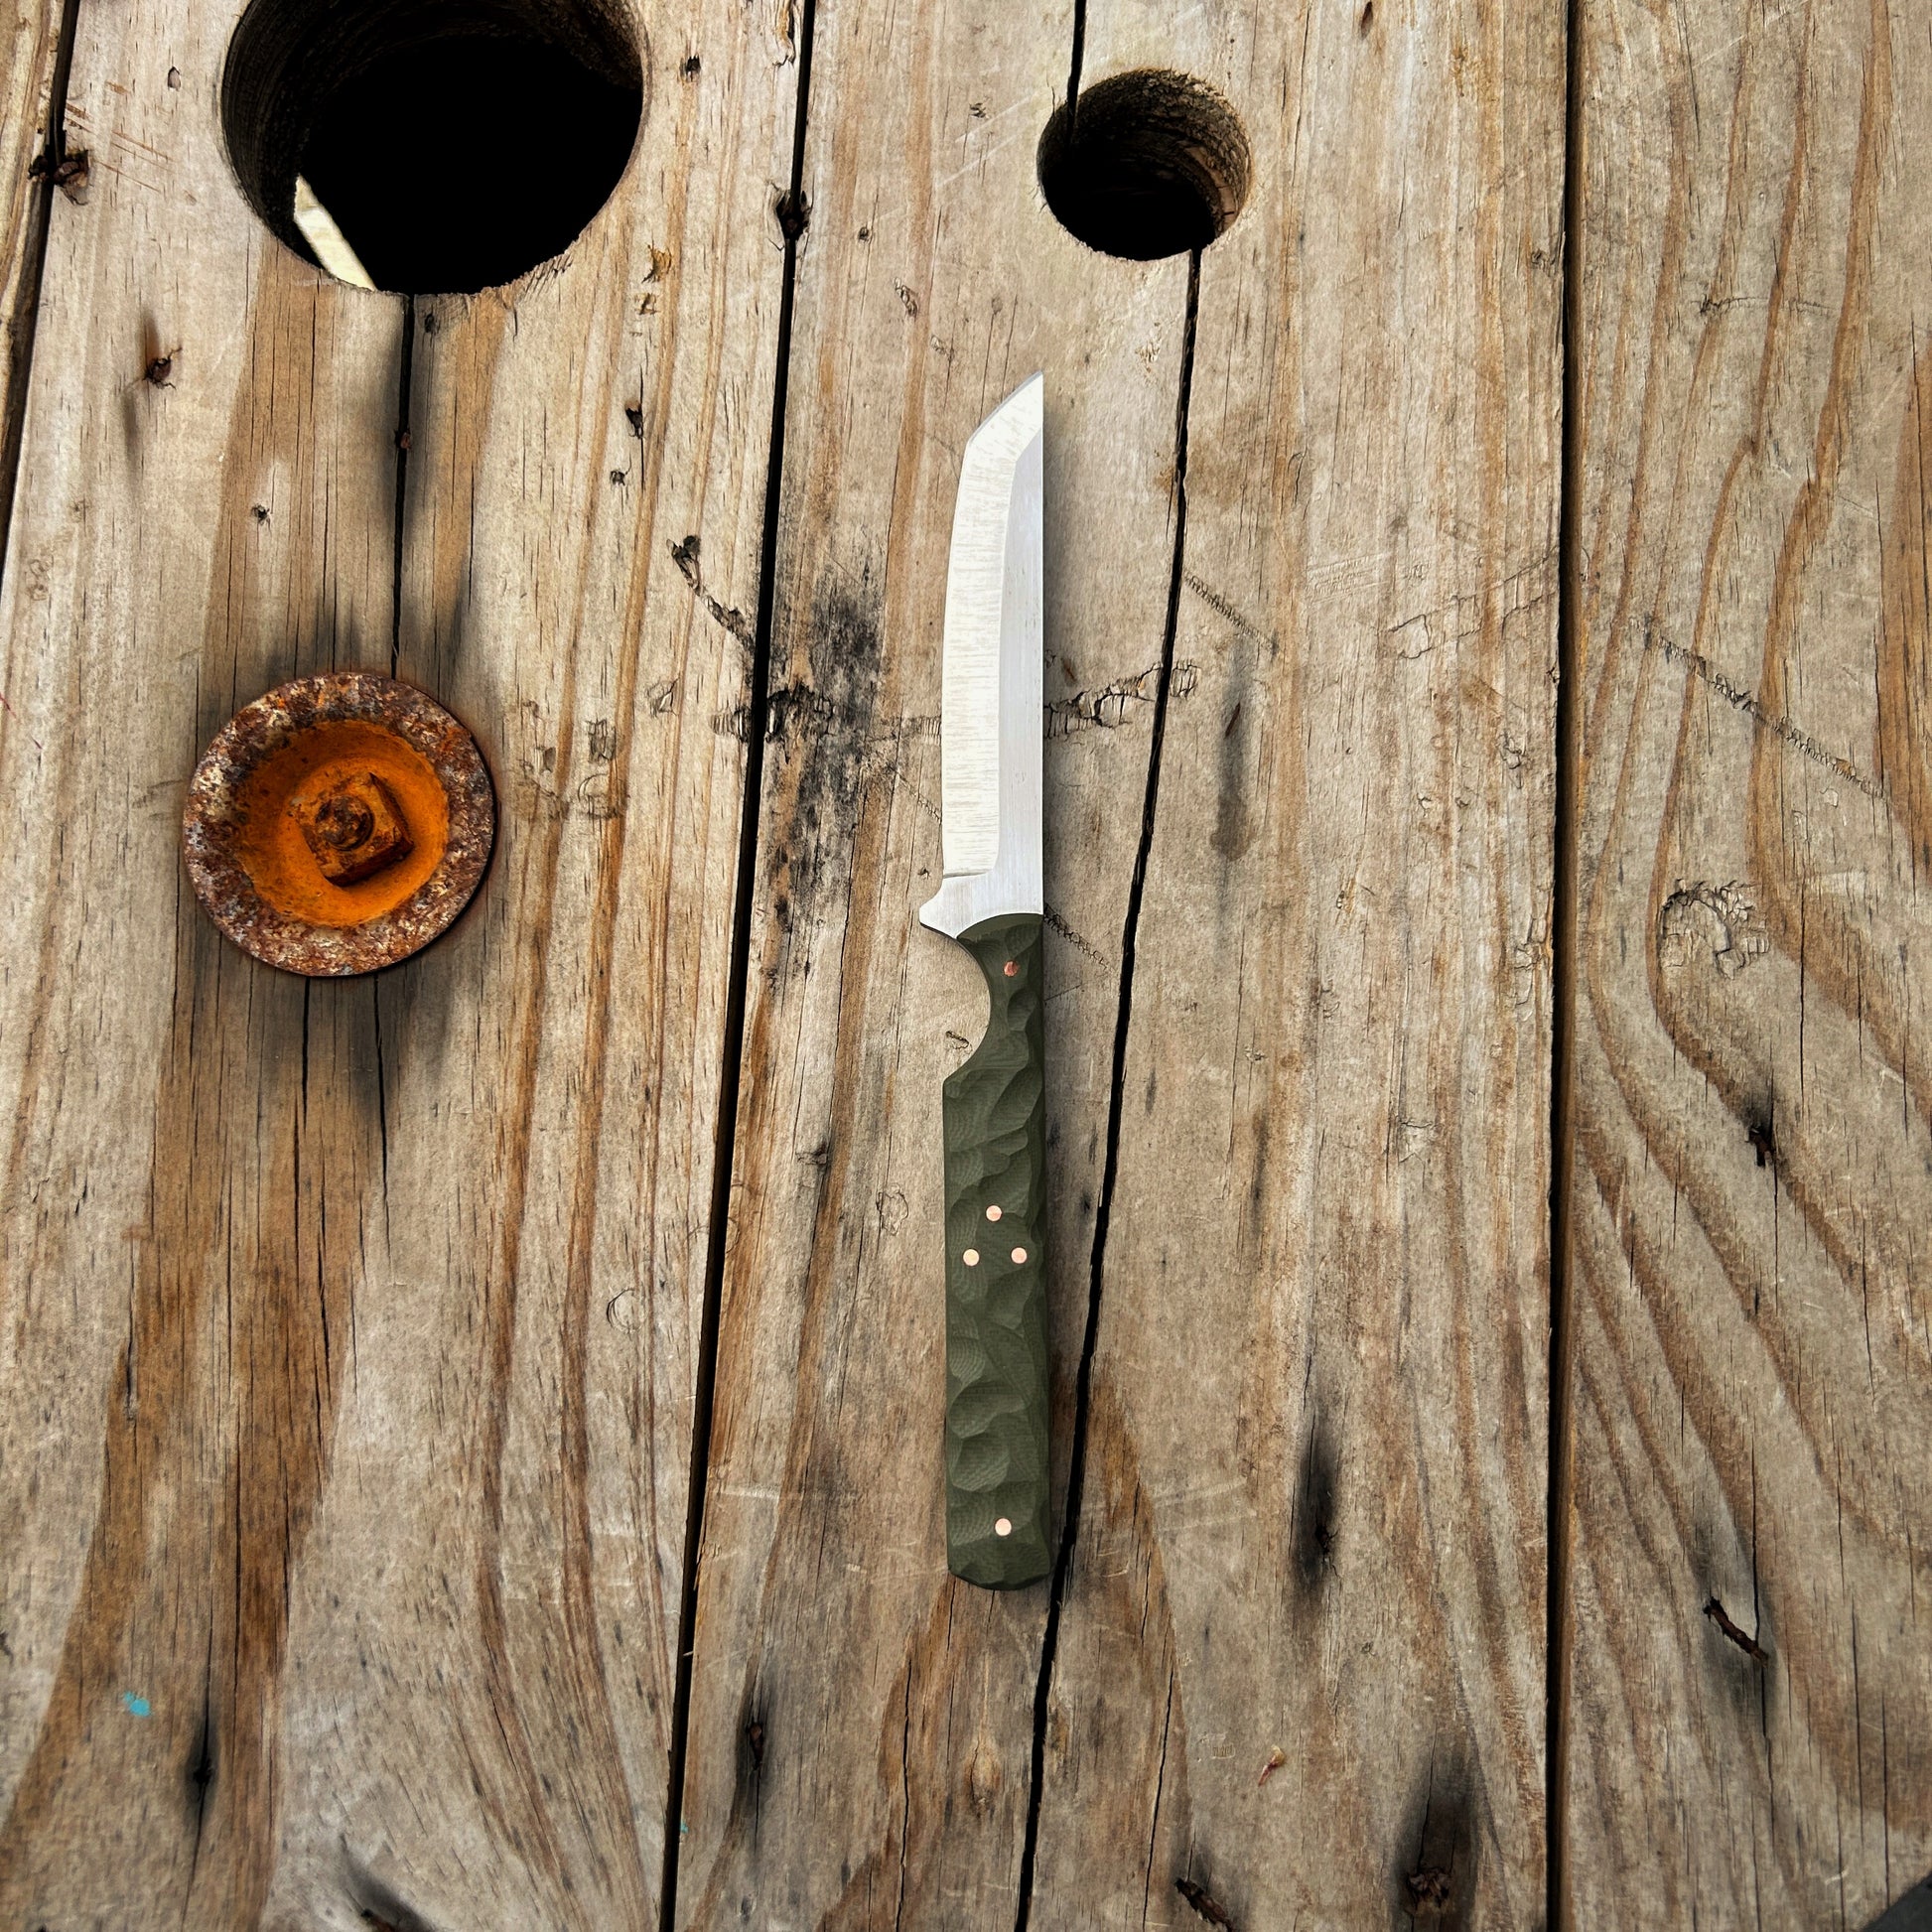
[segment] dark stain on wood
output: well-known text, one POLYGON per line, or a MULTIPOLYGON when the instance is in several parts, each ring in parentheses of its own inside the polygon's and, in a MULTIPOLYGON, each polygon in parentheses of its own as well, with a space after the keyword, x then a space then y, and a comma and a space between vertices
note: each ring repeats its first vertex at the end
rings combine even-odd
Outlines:
POLYGON ((738 1758, 738 1790, 742 1795, 745 1811, 751 1820, 754 1840, 763 1783, 762 1774, 766 1751, 767 1733, 764 1709, 755 1701, 750 1701, 740 1728, 738 1758))
POLYGON ((216 1727, 211 1684, 205 1697, 201 1725, 187 1767, 186 1776, 189 1803, 193 1812, 198 1841, 205 1826, 209 1794, 216 1777, 215 1752, 216 1727))
POLYGON ((1319 1405, 1311 1404, 1293 1506, 1292 1542, 1295 1579, 1305 1599, 1315 1597, 1334 1570, 1339 1471, 1339 1456, 1331 1430, 1319 1405))
POLYGON ((375 1932, 438 1932, 435 1927, 391 1889, 365 1872, 351 1872, 350 1896, 357 1903, 360 1920, 375 1932))
POLYGON ((1738 1103, 1738 1112, 1758 1168, 1777 1168, 1778 1154, 1775 1127, 1774 1107, 1768 1096, 1738 1103))
POLYGON ((1460 1749, 1436 1752, 1411 1808, 1408 1825, 1401 1836, 1395 1890, 1396 1909, 1412 1924, 1429 1926, 1433 1932, 1465 1932, 1471 1924, 1475 1886, 1477 1802, 1472 1779, 1460 1749))
MULTIPOLYGON (((1254 839, 1250 798, 1255 707, 1244 701, 1255 677, 1255 648, 1246 635, 1238 635, 1230 650, 1227 689, 1234 700, 1220 735, 1215 825, 1209 839, 1214 853, 1230 865, 1244 857, 1254 839)), ((1222 872, 1223 885, 1232 890, 1233 880, 1222 872)))
POLYGON ((794 643, 787 675, 769 694, 766 738, 773 751, 766 785, 784 804, 783 834, 766 848, 780 855, 774 891, 787 890, 796 913, 813 909, 829 879, 843 879, 851 863, 853 827, 858 820, 869 762, 868 748, 878 696, 881 649, 878 589, 868 575, 855 580, 844 574, 821 581, 812 603, 810 624, 794 643))

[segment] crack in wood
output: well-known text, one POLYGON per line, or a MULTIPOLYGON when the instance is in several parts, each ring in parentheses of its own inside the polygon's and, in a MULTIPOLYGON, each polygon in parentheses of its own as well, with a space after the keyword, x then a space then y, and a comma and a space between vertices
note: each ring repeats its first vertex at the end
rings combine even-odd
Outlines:
POLYGON ((1075 1385, 1075 1406, 1063 1525, 1051 1581, 1036 1688, 1027 1820, 1021 1859, 1016 1932, 1028 1932, 1038 1836, 1053 1672, 1059 1629, 1078 1535, 1092 1402, 1092 1382, 1124 1107, 1126 1061, 1131 1035, 1136 943, 1154 835, 1185 555, 1187 429, 1199 306, 1201 251, 1190 252, 1176 401, 1173 556, 1163 637, 1162 675, 1156 682, 1142 825, 1124 920, 1119 988, 1101 1189, 1094 1220, 1087 1314, 1075 1385))
MULTIPOLYGON (((802 0, 794 49, 797 75, 788 202, 800 214, 796 232, 786 229, 776 338, 756 621, 749 637, 733 629, 750 650, 745 764, 705 1269, 687 1476, 687 1514, 671 1720, 659 1925, 668 1932, 676 1926, 698 1606, 699 1572, 718 1370, 719 1338, 742 1068, 770 676, 770 642, 775 592, 787 400, 800 235, 804 226, 803 176, 809 118, 815 0, 802 0)), ((693 533, 673 558, 698 596, 699 537, 693 533)), ((761 1719, 755 1748, 761 1776, 764 1742, 761 1719)))

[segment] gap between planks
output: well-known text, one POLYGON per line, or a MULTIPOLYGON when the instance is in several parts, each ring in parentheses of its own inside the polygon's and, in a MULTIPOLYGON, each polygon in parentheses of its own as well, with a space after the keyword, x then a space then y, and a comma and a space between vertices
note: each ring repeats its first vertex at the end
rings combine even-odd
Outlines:
POLYGON ((1077 1375, 1069 1471, 1060 1539, 1052 1575, 1035 1703, 1028 1809, 1019 1879, 1016 1932, 1028 1932, 1041 1803, 1050 1696, 1059 1628, 1079 1527, 1090 1415, 1092 1369, 1097 1345, 1111 1211, 1118 1171, 1137 938, 1156 821, 1167 716, 1173 668, 1184 564, 1188 412, 1197 329, 1202 250, 1190 251, 1178 379, 1173 474, 1173 542, 1159 674, 1155 693, 1142 825, 1125 912, 1103 1170, 1091 1245, 1089 1301, 1077 1375))
POLYGON ((1583 151, 1581 0, 1567 0, 1561 326, 1557 664, 1554 728, 1556 742, 1551 922, 1552 984, 1550 1098, 1549 1297, 1550 1305, 1547 1440, 1545 1819, 1546 1923, 1550 1932, 1564 1932, 1570 1921, 1564 1866, 1567 1733, 1571 1489, 1571 1208, 1575 1130, 1571 1091, 1577 1003, 1579 820, 1581 761, 1582 425, 1581 377, 1583 151))
POLYGON ((789 368, 802 207, 816 2, 803 0, 799 18, 794 131, 788 187, 778 208, 783 252, 758 591, 747 708, 747 742, 715 1133, 712 1188, 693 1405, 684 1559, 675 1670, 659 1914, 660 1932, 675 1932, 702 1540, 716 1384, 720 1321, 742 1068, 768 696, 789 368))
POLYGON ((47 125, 42 149, 35 161, 21 270, 10 334, 12 359, 7 371, 4 402, 0 404, 0 584, 4 584, 23 444, 25 421, 57 170, 66 157, 67 105, 79 0, 63 0, 48 96, 47 125))

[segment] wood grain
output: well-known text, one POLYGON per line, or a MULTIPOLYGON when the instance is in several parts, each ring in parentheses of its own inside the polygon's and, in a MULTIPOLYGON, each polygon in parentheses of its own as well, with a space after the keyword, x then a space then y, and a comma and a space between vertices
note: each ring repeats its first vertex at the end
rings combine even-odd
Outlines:
POLYGON ((235 191, 216 127, 222 10, 150 0, 85 19, 69 124, 95 157, 88 205, 57 203, 5 608, 7 888, 14 912, 0 1051, 10 1133, 0 1432, 2 1916, 9 1922, 312 1926, 647 1923, 658 1885, 694 1369, 743 767, 747 645, 732 612, 756 601, 781 265, 769 184, 789 168, 795 63, 779 16, 661 10, 650 21, 650 117, 621 187, 573 251, 498 294, 406 305, 329 284, 264 233, 235 191), (378 980, 310 985, 261 970, 219 941, 183 888, 177 853, 182 786, 201 747, 237 704, 298 671, 393 661, 473 725, 496 778, 500 821, 494 868, 465 920, 431 952, 378 980))
MULTIPOLYGON (((1390 287, 1445 305, 1506 276, 1519 329, 1483 308, 1431 364, 1445 410, 1475 369, 1468 437, 1437 437, 1390 377, 1404 337, 1343 329, 1334 290, 1315 283, 1278 320, 1291 202, 1282 155, 1265 147, 1269 201, 1206 259, 1197 381, 1207 383, 1209 535, 1189 570, 1169 712, 1183 749, 1158 822, 1149 905, 1167 989, 1127 1083, 1126 1245, 1096 1375, 1087 1526, 1047 1730, 1037 1922, 1108 1923, 1178 1914, 1194 1837, 1185 1799, 1163 1812, 1163 1748, 1182 1790, 1192 1775, 1248 1854, 1241 1897, 1264 1921, 1324 1861, 1322 1909, 1385 1909, 1435 1852, 1498 1921, 1526 1920, 1540 1903, 1543 1201, 1547 1190, 1547 921, 1556 463, 1559 46, 1469 33, 1470 115, 1421 116, 1413 150, 1350 174, 1342 134, 1378 118, 1332 87, 1298 92, 1299 126, 1334 99, 1328 163, 1347 183, 1294 184, 1333 224, 1324 238, 1336 274, 1380 235, 1390 287), (1348 1646, 1353 1717, 1297 1653, 1260 1666, 1302 1751, 1336 1738, 1285 1791, 1339 1762, 1360 1782, 1264 1859, 1235 1730, 1257 1721, 1255 1653, 1267 1650, 1297 1569, 1278 1529, 1241 1558, 1245 1484, 1261 1520, 1292 1520, 1298 1490, 1325 1491, 1345 1447, 1361 1514, 1361 1617, 1394 1655, 1360 1665, 1348 1646), (1300 763, 1312 731, 1386 755, 1329 830, 1345 1000, 1357 1020, 1308 1089, 1338 1085, 1329 1140, 1313 1131, 1254 1177, 1266 1234, 1241 1232, 1249 1195, 1223 1186, 1227 1123, 1202 1132, 1208 1095, 1244 1094, 1251 1137, 1294 1114, 1256 1081, 1319 1014, 1312 941, 1280 885, 1317 810, 1300 763), (1315 1150, 1343 1143, 1361 1172, 1335 1172, 1336 1226, 1298 1291, 1288 1267, 1291 1203, 1316 1181, 1315 1150), (1379 1324, 1391 1364, 1416 1348, 1378 1399, 1347 1343, 1311 1404, 1291 1335, 1379 1324), (1357 399, 1303 433, 1282 336, 1326 316, 1320 390, 1357 399), (1145 1229, 1169 1214, 1228 1222, 1194 1229, 1203 1263, 1172 1275, 1145 1229), (1405 1732, 1405 1751, 1352 1741, 1397 1696, 1444 1704, 1405 1732), (1348 1293, 1368 1255, 1401 1256, 1373 1313, 1348 1293), (1401 1080, 1406 1026, 1444 1041, 1443 1056, 1401 1080), (1396 185, 1442 183, 1412 241, 1396 185), (1522 184, 1490 220, 1457 219, 1489 182, 1522 184), (1196 1694, 1208 1747, 1185 1745, 1175 1706, 1196 1694), (1171 1500, 1183 1516, 1180 1579, 1164 1525, 1171 1500), (1329 702, 1304 712, 1300 684, 1318 674, 1329 702), (1456 711, 1474 701, 1482 730, 1458 735, 1456 711)), ((876 774, 864 753, 887 701, 821 592, 782 575, 777 679, 809 666, 816 730, 789 746, 766 786, 760 930, 728 1278, 685 1821, 688 1924, 797 1912, 806 1922, 975 1924, 1004 1919, 1018 1851, 1010 1798, 1029 1740, 1038 1622, 940 1575, 933 1451, 917 1426, 938 1391, 933 1259, 902 1237, 936 1222, 933 1085, 914 1076, 943 1018, 910 922, 919 887, 903 763, 876 774)), ((1057 345, 1079 337, 1064 289, 1048 336, 1033 314, 1037 288, 1167 288, 1170 330, 1184 326, 1178 270, 1058 257, 1021 161, 988 155, 973 226, 950 249, 1022 233, 1015 329, 1039 345, 956 403, 956 441, 1013 379, 1042 360, 1058 433, 1049 645, 1091 679, 1091 628, 1146 636, 1152 699, 1174 558, 1137 535, 1139 466, 1116 459, 1107 521, 1090 523, 1082 476, 1126 386, 1099 367, 1117 333, 1085 318, 1088 357, 1067 394, 1057 345), (1097 595, 1069 600, 1073 573, 1101 577, 1097 595)), ((867 438, 860 408, 879 409, 878 357, 846 388, 845 344, 889 339, 878 271, 845 236, 883 236, 848 190, 801 273, 801 326, 841 345, 796 359, 787 501, 833 504, 857 556, 842 577, 937 608, 936 573, 908 593, 897 556, 941 555, 952 465, 907 445, 909 402, 867 438), (927 533, 915 546, 897 500, 858 511, 919 463, 927 533)), ((1051 1083, 1064 1194, 1081 1203, 1054 1231, 1056 1358, 1063 1383, 1081 1326, 1110 1093, 1112 1000, 1050 1003, 1049 1049, 1085 1071, 1051 1083)), ((848 87, 897 157, 994 63, 983 35, 963 67, 945 18, 882 83, 872 59, 820 54, 808 153, 840 151, 848 87), (928 102, 922 64, 959 78, 928 102)), ((1049 905, 1079 870, 1111 891, 1113 919, 1079 922, 1109 972, 1146 794, 1146 758, 1111 740, 1104 792, 1084 776, 1049 795, 1049 905)), ((1254 19, 1240 52, 1209 69, 1266 131, 1311 22, 1254 19)), ((929 313, 942 300, 989 308, 968 259, 894 279, 929 313)), ((887 622, 886 690, 929 665, 935 621, 887 622)), ((1123 68, 1158 51, 1116 24, 1123 68)), ((1319 1597, 1329 1553, 1304 1563, 1302 1592, 1319 1597)), ((1088 11, 1089 50, 1108 59, 1108 22, 1088 11)), ((1354 62, 1355 15, 1323 58, 1354 62)))
POLYGON ((1182 1881, 1245 1927, 1408 1923, 1534 1927, 1543 1919, 1544 1557, 1550 989, 1563 147, 1561 22, 1531 9, 1206 6, 1186 19, 1111 3, 1088 8, 1087 78, 1157 63, 1200 74, 1232 101, 1255 147, 1252 204, 1202 260, 1175 654, 1196 682, 1168 725, 1135 967, 1116 1186, 1102 1278, 1086 1490, 1050 1691, 1034 1924, 1198 1924, 1182 1881))
POLYGON ((235 704, 285 675, 328 666, 388 629, 397 304, 352 303, 278 249, 254 258, 211 114, 220 22, 139 5, 120 21, 84 20, 69 107, 69 143, 91 153, 86 204, 56 196, 0 628, 9 947, 0 1058, 8 1136, 0 1452, 5 1653, 0 1659, 0 1914, 20 1923, 204 1911, 215 1923, 258 1909, 272 1852, 276 1694, 286 1642, 284 1564, 311 1519, 339 1386, 322 1338, 346 1326, 315 1173, 325 1164, 338 1179, 334 1242, 357 1245, 355 1200, 375 1156, 355 1103, 354 1008, 252 968, 218 942, 186 896, 178 854, 182 789, 196 756, 235 704), (312 1058, 313 1114, 302 1107, 304 1027, 332 1049, 312 1058), (171 67, 201 85, 169 87, 171 67))
MULTIPOLYGON (((46 193, 32 169, 45 150, 63 12, 56 0, 12 0, 0 40, 0 459, 11 460, 16 451, 17 415, 24 404, 24 355, 30 346, 36 292, 34 281, 42 239, 46 193)), ((0 514, 8 505, 0 492, 0 514)))
POLYGON ((1046 1038, 1051 1195, 1046 1246, 1057 1464, 1066 1456, 1119 991, 1118 948, 1140 818, 1173 549, 1172 488, 1186 264, 1118 262, 1085 251, 1041 207, 1034 150, 1069 72, 1071 16, 1065 8, 864 5, 822 12, 814 50, 796 329, 791 352, 767 750, 741 1112, 702 1564, 678 1904, 680 1924, 985 1925, 1012 1919, 1025 1834, 1043 1588, 996 1596, 949 1580, 944 1550, 941 1082, 982 1034, 987 1000, 971 956, 915 924, 939 873, 937 719, 944 567, 962 447, 979 420, 1035 368, 1045 371, 1047 439, 1046 1038))
POLYGON ((1932 1413, 1926 1276, 1932 1150, 1927 1131, 1926 473, 1932 374, 1922 351, 1932 223, 1911 155, 1932 101, 1926 10, 1850 4, 1655 12, 1587 1, 1585 23, 1579 608, 1584 671, 1573 1280, 1575 1377, 1566 1851, 1576 1924, 1620 1924, 1633 1895, 1660 1924, 1861 1926, 1932 1865, 1932 1681, 1925 1669, 1932 1413))
POLYGON ((1926 0, 1808 0, 1802 9, 1582 4, 1575 265, 1577 861, 1559 1812, 1545 1819, 1545 1668, 1564 27, 1554 12, 1447 0, 1087 0, 1081 76, 1172 67, 1229 100, 1254 149, 1245 211, 1199 261, 1118 262, 1068 237, 1041 204, 1035 148, 1076 46, 1073 1, 652 6, 637 153, 567 256, 506 290, 405 302, 327 281, 248 211, 221 148, 217 84, 231 16, 197 0, 81 8, 67 142, 89 155, 85 198, 53 195, 31 361, 21 323, 58 17, 23 4, 0 67, 0 387, 22 447, 0 605, 0 1917, 9 1927, 1862 1925, 1932 1866, 1932 258, 1916 132, 1932 114, 1926 0), (1056 1521, 1074 1511, 1058 1609, 944 1574, 940 1083, 981 1034, 972 960, 915 924, 937 873, 939 636, 949 525, 966 437, 1035 367, 1048 403, 1047 1135, 1056 1521), (470 913, 423 957, 372 981, 301 984, 255 966, 200 915, 178 861, 181 794, 197 754, 232 709, 290 675, 369 664, 423 683, 475 729, 498 782, 494 867, 470 913), (771 432, 787 379, 742 1077, 716 1370, 682 1815, 667 1774, 771 432), (808 86, 789 358, 776 203, 808 86))

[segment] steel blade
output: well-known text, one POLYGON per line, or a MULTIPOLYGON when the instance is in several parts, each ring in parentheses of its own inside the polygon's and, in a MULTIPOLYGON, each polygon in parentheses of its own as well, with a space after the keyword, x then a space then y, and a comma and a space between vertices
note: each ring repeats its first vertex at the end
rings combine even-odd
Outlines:
POLYGON ((1043 608, 1043 377, 1036 373, 1010 395, 975 431, 963 458, 951 540, 944 634, 941 703, 942 887, 920 913, 927 926, 954 935, 997 913, 1042 910, 1041 794, 1043 608))

